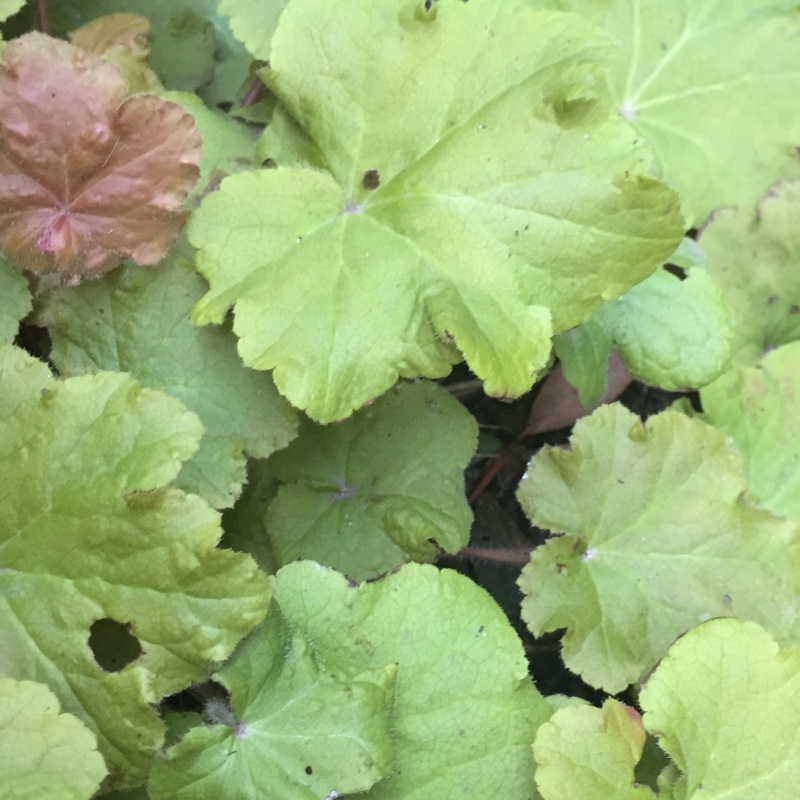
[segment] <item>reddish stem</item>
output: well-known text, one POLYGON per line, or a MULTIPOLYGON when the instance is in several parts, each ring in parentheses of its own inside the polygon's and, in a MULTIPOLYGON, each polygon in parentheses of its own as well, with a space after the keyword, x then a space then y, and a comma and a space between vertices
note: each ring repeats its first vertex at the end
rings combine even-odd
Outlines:
POLYGON ((468 502, 472 505, 483 493, 494 478, 495 478, 502 468, 511 463, 513 459, 508 453, 500 452, 494 458, 479 484, 473 489, 468 498, 468 502))
POLYGON ((47 0, 37 0, 37 6, 39 29, 43 34, 50 34, 49 18, 47 0))
POLYGON ((509 564, 519 566, 525 566, 530 560, 531 549, 521 548, 497 549, 485 548, 467 547, 458 552, 459 557, 470 558, 475 558, 492 562, 509 564))
POLYGON ((264 86, 259 78, 255 78, 253 83, 246 93, 241 102, 240 107, 247 107, 253 105, 259 98, 264 86))

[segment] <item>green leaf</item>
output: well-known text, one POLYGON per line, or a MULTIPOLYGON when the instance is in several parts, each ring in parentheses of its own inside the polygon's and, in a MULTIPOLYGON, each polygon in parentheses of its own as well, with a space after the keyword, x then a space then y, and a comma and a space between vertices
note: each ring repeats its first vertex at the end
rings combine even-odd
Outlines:
POLYGON ((394 772, 362 796, 367 800, 439 800, 452 797, 495 797, 507 800, 529 800, 534 796, 534 764, 530 744, 539 725, 551 716, 551 708, 531 684, 521 643, 500 608, 480 588, 459 574, 412 563, 384 579, 354 587, 340 574, 306 561, 284 567, 274 580, 275 599, 289 623, 327 663, 346 664, 352 672, 383 669, 390 664, 398 665, 393 712, 394 772))
POLYGON ((761 798, 792 800, 796 797, 800 757, 800 647, 781 650, 772 638, 756 624, 729 619, 715 619, 690 631, 673 645, 640 694, 645 727, 658 734, 660 743, 684 774, 675 785, 675 799, 724 798, 731 800, 755 800, 761 798))
POLYGON ((247 77, 251 59, 243 47, 233 37, 228 26, 227 18, 217 11, 217 0, 183 0, 165 3, 161 0, 60 0, 48 7, 52 32, 56 35, 63 35, 102 15, 125 11, 138 13, 150 20, 152 25, 150 66, 157 72, 168 89, 182 91, 196 91, 211 105, 235 100, 236 92, 247 77))
POLYGON ((0 0, 0 21, 4 21, 21 9, 25 4, 25 0, 0 0))
POLYGON ((755 364, 765 351, 785 343, 800 340, 800 229, 797 222, 800 217, 800 182, 779 184, 761 203, 755 218, 747 211, 724 210, 717 213, 702 232, 700 242, 707 254, 709 270, 721 288, 730 311, 733 328, 732 355, 740 363, 755 364))
POLYGON ((159 74, 167 88, 179 91, 194 91, 213 80, 216 63, 214 56, 216 44, 214 27, 202 8, 205 4, 194 3, 195 8, 185 6, 168 15, 160 13, 161 20, 153 22, 151 66, 159 74))
MULTIPOLYGON (((268 125, 259 138, 256 149, 256 162, 262 164, 269 162, 282 167, 309 167, 328 170, 325 158, 307 132, 293 119, 282 105, 277 104, 268 125)), ((268 74, 268 70, 261 70, 259 74, 263 78, 268 74)))
POLYGON ((707 265, 706 253, 701 246, 696 240, 689 237, 684 237, 676 249, 670 256, 667 262, 684 270, 688 270, 695 267, 700 267, 705 268, 707 265))
POLYGON ((11 343, 16 336, 19 328, 19 323, 31 310, 32 305, 28 282, 6 259, 0 256, 0 307, 0 342, 11 343))
POLYGON ((101 796, 103 800, 150 800, 150 799, 145 787, 137 787, 137 788, 126 790, 116 790, 105 793, 101 796))
POLYGON ((797 382, 800 371, 800 342, 795 342, 768 353, 756 367, 740 366, 728 372, 701 392, 701 399, 707 420, 732 437, 743 456, 750 494, 769 511, 800 521, 800 387, 797 382))
POLYGON ((607 38, 574 16, 533 12, 524 0, 505 0, 491 5, 445 0, 430 10, 389 0, 353 5, 352 0, 293 0, 282 14, 273 41, 267 83, 306 132, 331 172, 286 166, 232 177, 193 214, 188 235, 199 251, 196 265, 212 286, 192 314, 198 324, 220 321, 234 304, 242 359, 256 369, 273 369, 277 386, 290 401, 323 423, 339 419, 392 386, 400 376, 439 377, 449 372, 454 342, 491 395, 517 396, 527 391, 549 356, 551 334, 580 324, 605 299, 615 298, 647 275, 679 243, 680 221, 674 193, 648 176, 651 158, 622 120, 610 119, 593 86, 592 63, 607 50, 607 38))
POLYGON ((198 452, 184 465, 176 483, 177 487, 199 494, 216 508, 230 507, 240 492, 245 476, 245 451, 262 458, 285 446, 295 435, 297 422, 294 412, 278 393, 269 375, 245 369, 236 355, 236 341, 228 327, 197 329, 189 320, 189 310, 204 291, 204 283, 177 249, 157 269, 144 270, 129 266, 116 271, 101 282, 85 283, 77 287, 60 289, 48 295, 38 317, 48 328, 53 342, 52 358, 63 376, 106 370, 126 371, 144 385, 161 390, 177 398, 200 417, 207 429, 198 452))
POLYGON ((278 491, 278 483, 272 471, 268 460, 252 459, 247 464, 247 479, 242 493, 232 508, 223 511, 222 523, 224 532, 222 542, 222 546, 250 554, 265 574, 271 575, 277 572, 278 567, 272 544, 265 527, 265 508, 278 491))
POLYGON ((631 374, 642 382, 668 390, 697 388, 706 385, 718 377, 728 363, 732 333, 728 318, 729 312, 721 290, 712 276, 699 266, 686 269, 686 277, 682 280, 664 268, 660 269, 615 301, 605 304, 594 316, 603 327, 631 374))
POLYGON ((648 786, 658 793, 660 800, 668 800, 668 794, 664 794, 664 789, 659 788, 659 781, 663 781, 666 777, 665 772, 670 772, 674 765, 665 752, 658 746, 657 739, 653 734, 648 733, 643 749, 641 758, 635 768, 635 779, 638 784, 648 786))
POLYGON ((728 360, 732 333, 726 305, 720 289, 705 271, 705 253, 694 240, 685 237, 666 262, 685 271, 689 279, 679 283, 668 270, 659 270, 616 300, 605 303, 584 323, 554 338, 554 347, 569 382, 577 388, 584 408, 591 409, 599 404, 607 385, 607 359, 612 350, 617 350, 629 372, 643 382, 667 389, 678 389, 705 385, 718 375, 728 360))
POLYGON ((656 797, 650 789, 635 785, 634 770, 642 754, 646 736, 639 714, 633 709, 613 699, 607 699, 601 710, 590 706, 562 708, 540 727, 534 745, 534 753, 537 763, 536 782, 544 800, 608 800, 645 800, 656 797))
POLYGON ((189 203, 196 202, 206 194, 216 189, 223 178, 230 174, 248 169, 254 164, 256 139, 247 126, 215 110, 209 109, 197 95, 181 92, 163 92, 159 95, 164 99, 179 104, 187 113, 191 114, 202 139, 202 155, 199 165, 201 174, 198 182, 188 199, 189 203))
POLYGON ((97 751, 97 739, 80 721, 70 714, 61 713, 59 700, 46 686, 31 681, 0 678, 0 770, 3 776, 3 797, 7 800, 40 800, 45 797, 67 800, 88 800, 94 793, 107 773, 103 759, 97 751))
POLYGON ((164 735, 154 707, 163 697, 207 676, 208 663, 225 659, 239 640, 263 618, 268 594, 264 579, 248 557, 214 549, 220 535, 219 516, 197 497, 166 487, 196 448, 202 431, 200 421, 176 400, 135 383, 125 375, 103 373, 55 381, 46 366, 11 346, 0 346, 0 519, 0 552, 4 569, 0 574, 0 674, 21 679, 35 675, 55 692, 66 711, 75 715, 94 732, 111 774, 109 787, 141 784, 164 735), (126 644, 128 656, 121 660, 114 641, 126 644))
POLYGON ((244 44, 255 59, 265 61, 270 58, 271 50, 270 44, 280 15, 289 0, 219 0, 219 12, 227 16, 234 36, 244 44))
POLYGON ((664 3, 621 0, 599 3, 588 0, 549 0, 538 5, 581 13, 617 37, 616 58, 608 70, 609 90, 620 115, 652 145, 667 183, 678 191, 688 228, 699 224, 717 207, 736 205, 751 209, 778 178, 800 175, 800 165, 792 145, 800 140, 800 117, 794 111, 793 101, 800 93, 800 18, 792 0, 683 0, 664 3))
POLYGON ((608 358, 612 351, 614 345, 595 315, 580 325, 553 338, 554 350, 561 363, 564 375, 568 382, 577 389, 581 405, 586 409, 592 409, 600 402, 608 387, 607 371, 608 367, 608 358))
POLYGON ((734 616, 756 620, 782 639, 797 634, 796 598, 800 579, 799 526, 753 506, 743 496, 746 487, 740 455, 727 443, 725 435, 700 421, 669 410, 643 423, 620 405, 605 406, 576 424, 569 449, 545 447, 534 457, 517 495, 532 522, 559 535, 535 550, 519 581, 526 596, 522 608, 523 618, 536 635, 566 627, 562 655, 567 666, 591 684, 614 694, 642 678, 680 633, 713 616, 734 616))
POLYGON ((213 677, 231 692, 232 709, 219 700, 210 701, 205 712, 213 726, 194 728, 155 765, 148 787, 152 800, 191 800, 227 796, 234 786, 238 798, 279 797, 283 800, 315 800, 326 796, 335 786, 340 793, 366 791, 389 772, 392 764, 392 740, 389 721, 396 670, 394 663, 361 675, 350 671, 347 664, 326 663, 324 651, 292 631, 274 603, 264 623, 242 646, 224 669, 213 677))
POLYGON ((364 580, 410 560, 432 561, 438 551, 432 540, 447 552, 456 552, 468 544, 472 515, 465 498, 463 473, 477 445, 477 428, 474 418, 443 389, 433 383, 402 384, 339 425, 323 428, 309 421, 302 422, 299 437, 286 451, 277 454, 269 461, 276 477, 284 484, 268 507, 266 524, 279 564, 287 564, 299 558, 315 560, 349 575, 353 580, 364 580))

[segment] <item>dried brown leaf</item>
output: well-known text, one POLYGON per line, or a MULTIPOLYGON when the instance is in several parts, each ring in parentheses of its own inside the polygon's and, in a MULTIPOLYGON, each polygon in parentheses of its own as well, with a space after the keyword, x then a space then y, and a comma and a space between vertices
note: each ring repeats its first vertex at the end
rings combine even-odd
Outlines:
POLYGON ((99 57, 70 44, 33 32, 6 45, 0 67, 0 251, 31 272, 44 273, 56 269, 72 277, 95 276, 114 266, 125 255, 141 264, 156 265, 170 248, 188 213, 181 205, 198 178, 201 142, 192 118, 177 105, 149 95, 124 99, 128 86, 118 70, 99 57))
POLYGON ((597 406, 587 410, 580 401, 578 392, 565 378, 560 363, 555 367, 545 380, 531 408, 528 422, 520 437, 524 437, 569 427, 599 406, 613 402, 621 395, 633 379, 619 356, 613 351, 608 358, 607 373, 607 389, 597 406))

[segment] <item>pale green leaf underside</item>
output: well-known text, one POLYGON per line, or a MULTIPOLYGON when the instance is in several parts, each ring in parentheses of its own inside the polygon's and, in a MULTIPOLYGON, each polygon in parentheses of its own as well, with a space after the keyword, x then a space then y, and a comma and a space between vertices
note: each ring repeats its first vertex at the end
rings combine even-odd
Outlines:
POLYGON ((183 467, 176 481, 176 487, 199 494, 216 508, 230 507, 239 494, 245 477, 245 451, 260 459, 285 446, 295 435, 297 420, 288 403, 279 395, 269 375, 246 369, 237 357, 235 338, 227 327, 199 329, 189 321, 189 311, 205 288, 187 260, 174 251, 165 262, 152 271, 129 267, 119 269, 100 282, 88 282, 74 288, 62 288, 48 296, 38 318, 48 327, 53 343, 52 359, 63 376, 109 369, 129 373, 142 384, 174 396, 199 415, 206 429, 198 451, 183 467))
POLYGON ((490 5, 443 0, 428 14, 415 2, 293 0, 281 17, 273 42, 268 84, 303 127, 330 172, 285 167, 232 177, 192 215, 189 237, 198 250, 197 265, 212 287, 193 312, 196 323, 219 322, 233 305, 242 359, 256 369, 274 369, 275 382, 290 401, 321 421, 337 420, 390 387, 401 376, 441 376, 449 370, 454 342, 491 395, 516 396, 527 390, 549 355, 551 334, 578 324, 605 299, 613 299, 646 276, 678 244, 680 223, 673 193, 647 176, 651 158, 622 121, 610 118, 593 90, 590 63, 606 51, 607 39, 574 16, 534 13, 520 0, 490 5))
POLYGON ((701 392, 701 400, 706 417, 710 423, 720 428, 732 437, 743 456, 750 494, 772 512, 800 520, 800 387, 797 380, 800 375, 800 342, 793 342, 768 353, 756 367, 740 366, 728 372, 701 392))
POLYGON ((210 797, 227 797, 234 786, 238 797, 256 798, 279 797, 283 800, 319 800, 335 788, 340 794, 365 791, 390 772, 392 764, 392 742, 390 722, 396 666, 391 664, 367 674, 348 672, 347 665, 325 663, 325 652, 291 631, 274 603, 265 621, 236 652, 234 658, 213 678, 224 685, 232 697, 232 706, 222 714, 211 712, 212 727, 195 727, 155 765, 149 784, 151 800, 203 800, 210 797))
POLYGON ((263 618, 268 589, 249 557, 214 549, 221 533, 218 516, 201 499, 166 487, 197 446, 202 430, 199 420, 174 399, 140 386, 123 374, 103 373, 55 381, 44 364, 7 345, 0 350, 0 464, 4 465, 0 479, 0 557, 4 569, 0 576, 0 674, 22 679, 37 676, 55 692, 65 710, 75 715, 97 735, 99 748, 111 772, 111 785, 133 785, 142 781, 164 734, 154 706, 162 697, 206 676, 207 662, 225 659, 242 636, 263 618), (121 671, 107 672, 97 664, 87 643, 93 623, 106 617, 128 627, 144 654, 121 671))
POLYGON ((276 476, 284 485, 268 507, 266 526, 280 565, 305 557, 335 568, 356 580, 365 580, 410 560, 430 561, 437 555, 436 544, 447 552, 456 552, 468 544, 472 515, 465 499, 463 472, 477 445, 477 428, 473 417, 443 389, 427 382, 398 386, 341 424, 324 428, 311 422, 302 423, 299 439, 269 461, 276 476))
POLYGON ((728 363, 732 333, 728 318, 729 314, 721 290, 712 276, 702 268, 693 267, 686 270, 684 281, 664 269, 660 269, 615 301, 605 304, 595 316, 599 321, 633 376, 644 383, 668 390, 699 388, 717 378, 728 363))
POLYGON ((619 404, 601 407, 591 417, 577 422, 569 451, 547 447, 534 456, 518 495, 533 523, 561 535, 535 550, 519 581, 525 595, 523 617, 535 635, 566 627, 562 653, 567 666, 593 685, 613 693, 642 678, 679 634, 713 616, 735 616, 755 620, 785 640, 796 625, 796 599, 800 575, 797 525, 756 508, 741 497, 746 487, 740 456, 727 444, 725 435, 700 421, 670 410, 648 419, 646 425, 619 404))
POLYGON ((530 682, 522 646, 500 608, 483 591, 461 575, 426 565, 410 564, 382 580, 353 588, 340 574, 306 561, 283 568, 274 580, 275 598, 290 625, 311 643, 326 663, 346 665, 352 672, 383 669, 387 664, 398 664, 393 711, 394 772, 363 795, 364 800, 440 800, 452 797, 495 797, 507 800, 529 800, 533 794, 534 767, 531 746, 536 729, 553 712, 530 682))
POLYGON ((0 342, 11 343, 17 334, 20 320, 30 312, 32 303, 27 280, 4 258, 0 254, 0 342))
POLYGON ((616 36, 619 42, 613 65, 608 68, 609 82, 616 109, 653 147, 665 180, 678 191, 688 227, 699 225, 716 208, 735 205, 751 209, 778 178, 800 175, 800 165, 793 147, 800 139, 800 118, 794 106, 800 91, 800 23, 793 0, 681 0, 614 0, 602 4, 588 0, 545 0, 546 7, 581 13, 616 36))
POLYGON ((108 771, 99 753, 95 736, 73 715, 60 713, 60 704, 56 696, 44 685, 27 680, 19 681, 0 677, 0 771, 2 775, 3 797, 7 800, 40 800, 44 798, 57 798, 61 800, 90 800, 108 771))
POLYGON ((716 619, 696 628, 677 641, 639 694, 645 728, 658 733, 661 745, 684 773, 675 786, 674 798, 689 800, 704 797, 732 800, 794 800, 797 795, 797 777, 800 771, 800 646, 780 650, 774 640, 756 624, 730 619, 716 619))
POLYGON ((537 763, 536 783, 544 800, 640 800, 651 800, 655 797, 649 787, 634 787, 634 770, 642 754, 646 734, 637 712, 613 699, 608 699, 601 709, 589 706, 568 707, 558 710, 551 719, 539 728, 534 745, 534 753, 537 763))
POLYGON ((707 255, 708 269, 719 285, 729 308, 733 327, 732 355, 735 360, 747 364, 757 363, 764 351, 800 339, 800 186, 800 182, 794 181, 778 185, 760 204, 756 218, 746 210, 724 210, 717 213, 701 233, 700 242, 707 255))

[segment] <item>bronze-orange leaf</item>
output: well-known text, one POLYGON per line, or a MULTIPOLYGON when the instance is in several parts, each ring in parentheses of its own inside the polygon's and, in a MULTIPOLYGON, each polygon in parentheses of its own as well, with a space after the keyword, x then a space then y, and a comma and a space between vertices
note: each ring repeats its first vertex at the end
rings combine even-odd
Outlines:
POLYGON ((6 44, 0 67, 0 251, 23 268, 39 274, 56 270, 75 278, 100 275, 128 256, 144 266, 158 263, 168 251, 189 213, 180 207, 199 177, 201 141, 192 118, 179 106, 149 94, 124 99, 128 86, 118 70, 100 57, 40 33, 32 33, 6 44))

